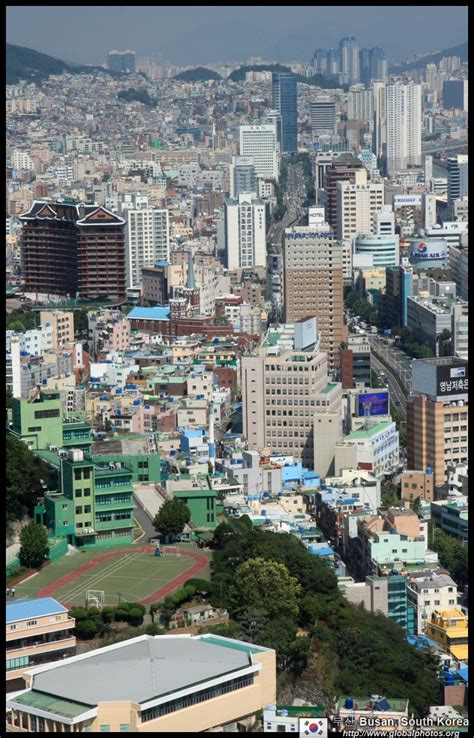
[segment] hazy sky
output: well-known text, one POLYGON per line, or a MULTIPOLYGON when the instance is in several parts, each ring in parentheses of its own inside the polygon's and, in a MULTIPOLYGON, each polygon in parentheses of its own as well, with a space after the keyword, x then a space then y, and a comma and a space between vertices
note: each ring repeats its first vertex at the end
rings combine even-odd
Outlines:
POLYGON ((448 48, 467 40, 467 6, 461 6, 310 6, 87 6, 39 6, 7 6, 7 42, 35 49, 68 61, 96 64, 104 63, 108 49, 134 49, 139 56, 156 54, 159 61, 165 59, 179 65, 203 64, 222 61, 243 60, 251 56, 283 60, 309 60, 315 49, 335 47, 339 38, 345 35, 355 35, 361 46, 383 45, 390 59, 399 60, 415 54, 448 48))

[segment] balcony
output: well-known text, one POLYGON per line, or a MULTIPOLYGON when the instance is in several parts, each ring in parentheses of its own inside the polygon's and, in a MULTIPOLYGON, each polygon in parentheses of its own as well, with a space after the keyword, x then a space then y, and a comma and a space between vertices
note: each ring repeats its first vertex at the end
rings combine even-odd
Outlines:
POLYGON ((71 635, 70 636, 60 639, 52 641, 35 641, 26 646, 6 649, 7 659, 18 658, 24 656, 33 656, 37 654, 43 654, 52 653, 66 649, 74 648, 76 644, 76 637, 71 635))

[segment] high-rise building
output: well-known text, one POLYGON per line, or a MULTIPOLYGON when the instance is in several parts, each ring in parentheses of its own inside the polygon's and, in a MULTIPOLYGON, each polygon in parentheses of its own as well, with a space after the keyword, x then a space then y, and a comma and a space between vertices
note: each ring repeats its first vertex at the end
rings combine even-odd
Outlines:
POLYGON ((341 39, 339 43, 340 73, 343 77, 343 81, 350 84, 360 81, 359 60, 359 47, 354 36, 346 36, 341 39))
POLYGON ((453 157, 449 157, 447 161, 448 171, 447 169, 448 179, 448 204, 451 205, 454 201, 463 197, 468 196, 468 155, 458 155, 453 157))
POLYGON ((237 269, 245 267, 266 266, 266 243, 265 206, 262 201, 257 198, 256 194, 240 194, 237 199, 226 199, 224 213, 225 245, 225 262, 228 269, 237 269))
POLYGON ((339 53, 337 49, 329 49, 327 53, 327 72, 328 76, 332 77, 336 77, 340 72, 340 68, 339 53))
POLYGON ((121 73, 134 73, 136 68, 135 57, 135 52, 128 50, 122 51, 112 50, 108 52, 108 67, 109 71, 121 73))
POLYGON ((387 132, 386 167, 387 174, 391 175, 399 171, 404 170, 410 166, 421 166, 421 85, 412 83, 406 84, 398 82, 386 87, 386 96, 387 116, 386 120, 387 132))
POLYGON ((297 140, 297 85, 295 75, 291 72, 274 72, 272 75, 272 85, 273 107, 281 113, 281 154, 297 153, 298 149, 297 140))
POLYGON ((337 182, 344 181, 354 183, 356 178, 356 172, 361 170, 366 171, 362 162, 351 154, 340 154, 326 170, 325 180, 326 208, 327 220, 333 231, 337 230, 338 217, 337 212, 337 182))
POLYGON ((468 112, 468 80, 445 80, 443 83, 443 107, 446 109, 450 109, 461 110, 465 112, 468 112))
POLYGON ((339 361, 339 346, 343 340, 343 256, 342 247, 327 224, 316 226, 295 226, 285 230, 284 259, 284 309, 286 322, 291 323, 309 316, 316 316, 318 329, 321 339, 321 349, 327 353, 330 368, 337 366, 339 361))
POLYGON ((468 362, 456 357, 439 358, 413 361, 412 378, 412 392, 407 401, 407 464, 409 469, 432 469, 435 487, 443 485, 448 479, 449 467, 467 463, 468 457, 468 362))
POLYGON ((372 85, 373 93, 374 122, 373 143, 372 150, 378 158, 385 156, 386 138, 386 86, 385 82, 375 80, 372 85))
POLYGON ((336 187, 337 215, 337 226, 336 230, 337 238, 341 240, 348 239, 358 235, 375 233, 376 227, 376 214, 382 210, 384 199, 384 185, 376 183, 367 183, 367 170, 363 168, 355 171, 355 179, 354 183, 347 181, 338 181, 336 187))
POLYGON ((374 98, 372 90, 363 90, 354 88, 349 91, 347 99, 347 114, 348 120, 356 120, 362 122, 368 122, 373 120, 374 110, 374 98))
POLYGON ((317 49, 313 56, 313 66, 315 74, 319 74, 325 76, 327 72, 327 53, 326 49, 317 49))
POLYGON ((370 75, 370 53, 369 49, 364 48, 360 49, 359 56, 360 81, 366 86, 368 87, 371 78, 370 75))
POLYGON ((246 156, 233 157, 231 168, 230 185, 230 196, 235 199, 241 194, 255 193, 258 192, 258 184, 253 157, 246 156))
POLYGON ((336 105, 334 100, 328 96, 320 97, 310 104, 311 117, 311 126, 313 134, 326 133, 335 133, 336 129, 336 105))
POLYGON ((66 294, 86 301, 102 297, 113 299, 122 299, 126 297, 126 265, 125 220, 100 205, 73 205, 60 202, 41 202, 35 201, 29 211, 20 216, 23 225, 21 249, 26 291, 47 294, 66 294))
MULTIPOLYGON (((243 433, 250 446, 261 450, 268 449, 277 454, 292 454, 310 468, 314 466, 314 447, 325 445, 325 420, 331 420, 338 440, 342 434, 341 384, 331 382, 329 377, 327 355, 320 349, 315 318, 309 318, 292 326, 281 326, 280 331, 270 330, 256 356, 243 356, 241 363, 243 414, 243 433), (297 332, 306 340, 297 341, 297 332), (322 424, 316 423, 319 414, 322 424)), ((328 453, 334 457, 334 442, 328 453)))
POLYGON ((386 58, 384 49, 380 47, 375 47, 370 50, 369 55, 369 77, 370 81, 375 80, 379 80, 387 83, 388 75, 388 63, 386 58))
POLYGON ((241 157, 252 157, 256 176, 260 178, 265 178, 278 180, 278 174, 279 170, 277 148, 277 132, 276 125, 271 123, 267 123, 262 125, 250 125, 240 126, 240 153, 241 157))
POLYGON ((128 286, 132 287, 141 282, 143 268, 153 266, 156 261, 169 261, 170 253, 169 213, 167 209, 159 209, 148 206, 148 197, 145 204, 138 201, 143 197, 139 195, 132 204, 132 207, 126 207, 122 213, 126 221, 127 255, 127 264, 128 286))

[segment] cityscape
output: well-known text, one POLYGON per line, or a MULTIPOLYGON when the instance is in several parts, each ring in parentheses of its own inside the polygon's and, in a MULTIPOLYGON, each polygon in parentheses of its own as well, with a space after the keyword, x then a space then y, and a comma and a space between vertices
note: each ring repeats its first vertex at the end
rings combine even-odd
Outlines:
POLYGON ((468 733, 468 96, 467 7, 151 6, 11 6, 7 8, 6 101, 6 732, 291 732, 306 736, 457 736, 468 733))

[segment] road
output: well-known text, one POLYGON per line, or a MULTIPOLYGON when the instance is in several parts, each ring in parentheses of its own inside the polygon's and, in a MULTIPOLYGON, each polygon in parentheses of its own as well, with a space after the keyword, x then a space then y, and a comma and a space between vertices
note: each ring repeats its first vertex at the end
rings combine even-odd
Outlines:
POLYGON ((402 415, 406 418, 406 398, 404 392, 399 383, 395 374, 392 373, 388 367, 384 364, 372 353, 371 360, 372 368, 376 371, 384 371, 386 378, 386 382, 390 391, 391 400, 402 415))
POLYGON ((413 359, 395 345, 386 345, 382 336, 370 335, 369 338, 372 354, 376 354, 378 359, 391 370, 392 374, 397 377, 397 382, 403 389, 406 395, 411 389, 411 364, 413 359))
POLYGON ((137 503, 134 509, 134 516, 137 521, 141 527, 144 531, 145 535, 137 542, 140 544, 145 544, 149 542, 150 538, 154 538, 158 537, 158 535, 149 516, 145 512, 137 503))
POLYGON ((437 151, 453 151, 464 148, 468 146, 468 140, 457 140, 459 141, 429 142, 422 143, 422 154, 426 154, 433 153, 437 151))

